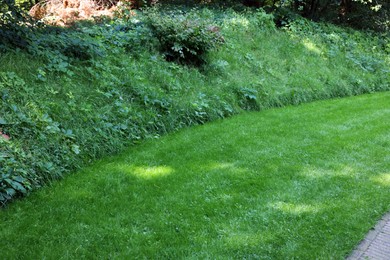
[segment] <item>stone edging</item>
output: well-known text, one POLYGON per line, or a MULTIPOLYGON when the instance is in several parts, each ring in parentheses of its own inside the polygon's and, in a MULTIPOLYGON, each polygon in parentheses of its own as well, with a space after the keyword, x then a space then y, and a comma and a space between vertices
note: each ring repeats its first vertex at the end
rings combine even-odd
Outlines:
MULTIPOLYGON (((370 230, 366 237, 362 240, 352 253, 345 259, 348 260, 353 260, 364 259, 363 257, 364 253, 366 253, 370 246, 378 237, 378 236, 382 231, 386 225, 387 223, 390 227, 390 213, 387 213, 386 215, 382 217, 382 219, 378 222, 373 230, 370 230)), ((388 240, 386 236, 386 243, 390 244, 390 237, 389 235, 388 240)), ((379 258, 373 258, 376 259, 386 259, 379 256, 377 257, 379 258)), ((390 259, 390 256, 388 256, 388 259, 390 259)))

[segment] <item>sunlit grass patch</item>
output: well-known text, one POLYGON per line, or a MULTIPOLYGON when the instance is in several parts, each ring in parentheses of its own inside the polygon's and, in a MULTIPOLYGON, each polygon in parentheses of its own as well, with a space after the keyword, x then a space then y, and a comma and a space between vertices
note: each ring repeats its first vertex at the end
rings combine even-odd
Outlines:
POLYGON ((282 202, 277 202, 270 205, 273 209, 279 210, 288 213, 295 214, 300 215, 298 214, 309 213, 316 213, 320 211, 321 207, 320 205, 299 204, 288 203, 282 202))
POLYGON ((377 176, 372 177, 372 180, 376 183, 382 186, 388 186, 389 188, 390 184, 390 173, 382 173, 384 174, 380 174, 377 176))

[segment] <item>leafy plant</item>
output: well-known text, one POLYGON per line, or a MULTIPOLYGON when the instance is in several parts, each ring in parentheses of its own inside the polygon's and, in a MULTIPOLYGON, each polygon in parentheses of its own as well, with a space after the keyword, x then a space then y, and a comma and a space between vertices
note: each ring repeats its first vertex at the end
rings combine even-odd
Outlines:
POLYGON ((282 27, 288 27, 290 23, 299 18, 299 15, 295 13, 291 10, 285 7, 281 6, 281 7, 276 8, 274 12, 273 11, 274 21, 277 27, 281 28, 282 27))
MULTIPOLYGON (((30 189, 31 191, 31 184, 28 180, 23 177, 19 175, 13 175, 13 169, 9 169, 8 167, 0 167, 0 203, 1 205, 5 205, 7 201, 8 201, 17 196, 23 196, 27 194, 30 189)), ((3 160, 0 154, 0 162, 4 161, 3 160)))
POLYGON ((257 96, 258 94, 257 90, 249 88, 243 87, 236 89, 236 92, 238 99, 239 104, 242 109, 247 110, 257 110, 259 109, 259 105, 257 102, 257 96))
POLYGON ((26 49, 30 44, 30 39, 33 33, 34 28, 37 24, 28 18, 24 15, 22 10, 17 7, 12 1, 7 1, 0 3, 0 51, 4 51, 8 48, 15 48, 26 49))
POLYGON ((197 65, 201 65, 205 63, 206 54, 211 50, 221 45, 225 41, 218 26, 214 25, 211 20, 203 19, 195 12, 187 13, 176 11, 169 12, 162 15, 155 8, 151 8, 146 14, 146 23, 148 24, 159 41, 160 45, 160 49, 163 53, 168 61, 174 61, 185 64, 197 65))
POLYGON ((71 130, 62 128, 60 123, 53 120, 50 116, 46 106, 35 102, 34 97, 33 89, 28 87, 24 81, 14 73, 0 73, 0 90, 1 100, 0 115, 3 115, 0 121, 0 129, 10 135, 10 141, 0 136, 0 171, 2 174, 0 180, 0 202, 4 204, 13 197, 25 195, 29 190, 39 187, 43 182, 51 180, 62 175, 69 165, 63 167, 63 161, 72 161, 75 165, 77 160, 72 153, 78 155, 80 151, 71 130), (25 148, 19 141, 25 138, 30 139, 33 144, 25 148), (21 96, 17 97, 16 93, 21 94, 21 96))

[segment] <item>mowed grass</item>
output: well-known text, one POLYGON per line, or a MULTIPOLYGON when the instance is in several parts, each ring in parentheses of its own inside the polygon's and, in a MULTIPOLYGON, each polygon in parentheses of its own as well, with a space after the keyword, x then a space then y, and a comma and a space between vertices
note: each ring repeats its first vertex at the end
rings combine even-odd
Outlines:
POLYGON ((0 211, 0 250, 2 259, 60 259, 93 258, 136 259, 183 258, 240 259, 244 258, 279 259, 295 258, 304 259, 340 259, 346 256, 382 215, 390 209, 390 92, 314 103, 241 115, 233 118, 181 131, 157 140, 151 140, 130 149, 119 156, 107 159, 70 176, 19 201, 0 211))

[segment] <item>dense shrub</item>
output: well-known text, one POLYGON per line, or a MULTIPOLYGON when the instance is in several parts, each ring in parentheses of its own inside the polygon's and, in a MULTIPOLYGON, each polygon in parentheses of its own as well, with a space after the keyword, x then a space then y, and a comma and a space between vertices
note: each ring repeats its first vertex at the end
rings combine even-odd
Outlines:
POLYGON ((275 25, 278 27, 287 27, 290 23, 299 18, 298 14, 294 12, 288 8, 284 7, 278 7, 280 8, 276 8, 273 12, 275 25))
POLYGON ((0 4, 0 51, 10 47, 23 49, 27 48, 30 44, 30 38, 33 32, 33 28, 35 24, 24 15, 22 10, 8 1, 0 4))
POLYGON ((258 103, 257 102, 258 91, 257 90, 244 87, 241 87, 236 90, 237 97, 238 99, 238 103, 241 108, 245 110, 257 110, 260 108, 258 103))
POLYGON ((97 41, 87 34, 81 32, 64 29, 49 29, 49 28, 44 31, 40 33, 36 33, 33 38, 33 44, 29 48, 29 50, 32 54, 45 56, 49 53, 53 53, 54 51, 54 56, 58 56, 60 54, 67 57, 82 61, 90 60, 94 57, 101 56, 104 54, 104 47, 97 41))
POLYGON ((224 40, 220 32, 220 28, 217 26, 210 20, 202 18, 195 12, 187 14, 178 11, 166 13, 162 15, 154 9, 150 9, 146 15, 146 22, 152 29, 153 33, 158 40, 160 44, 159 48, 164 54, 168 61, 175 61, 181 63, 195 65, 200 65, 204 63, 206 53, 222 44, 224 40))
POLYGON ((277 8, 276 9, 277 16, 290 15, 283 9, 287 9, 291 12, 294 12, 304 17, 317 21, 321 20, 349 26, 359 29, 368 29, 385 32, 389 30, 390 26, 390 2, 386 0, 379 0, 375 1, 367 0, 347 0, 335 1, 313 0, 291 0, 289 1, 263 1, 261 5, 270 5, 277 8), (279 13, 282 9, 283 13, 279 13))
POLYGON ((339 16, 337 22, 341 22, 349 25, 355 28, 360 29, 368 29, 377 31, 388 32, 390 31, 390 1, 382 0, 373 1, 361 0, 357 0, 353 1, 345 1, 350 3, 343 8, 343 12, 341 16, 339 16))

